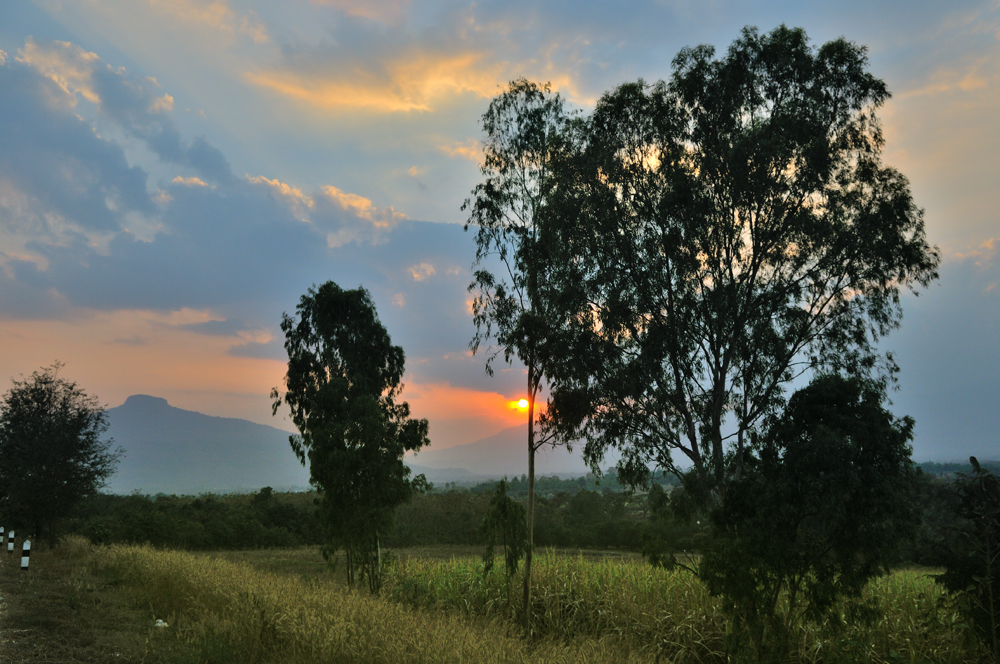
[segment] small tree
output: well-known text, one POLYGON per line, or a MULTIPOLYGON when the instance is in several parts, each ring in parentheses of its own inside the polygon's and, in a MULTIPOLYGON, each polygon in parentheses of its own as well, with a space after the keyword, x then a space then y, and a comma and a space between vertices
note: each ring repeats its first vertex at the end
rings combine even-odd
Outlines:
POLYGON ((89 395, 75 383, 57 376, 63 364, 57 362, 22 380, 13 380, 13 385, 0 402, 0 510, 6 522, 20 530, 29 530, 37 538, 55 539, 55 521, 67 514, 78 502, 94 494, 114 472, 116 464, 123 454, 120 448, 112 450, 113 441, 102 439, 108 427, 107 415, 96 396, 89 395))
MULTIPOLYGON (((743 476, 729 485, 726 503, 713 511, 711 536, 698 571, 712 594, 721 595, 739 636, 745 636, 758 661, 785 661, 790 627, 802 619, 817 621, 829 616, 834 603, 843 596, 857 599, 868 580, 887 571, 902 541, 914 532, 918 518, 912 499, 915 475, 910 456, 913 419, 896 419, 882 405, 882 395, 876 384, 824 374, 792 396, 782 416, 773 419, 753 455, 746 458, 743 476)), ((871 614, 871 608, 854 601, 855 618, 871 614)))
POLYGON ((488 575, 492 571, 496 556, 495 551, 498 546, 503 548, 505 578, 507 587, 507 600, 510 605, 510 583, 526 551, 528 538, 525 514, 525 508, 507 494, 507 483, 505 478, 498 482, 480 529, 480 533, 486 541, 486 550, 484 554, 484 574, 488 575))
POLYGON ((345 291, 331 281, 304 294, 297 307, 298 320, 285 314, 281 323, 289 359, 284 396, 275 388, 271 393, 275 415, 282 403, 287 404, 300 435, 290 437, 290 444, 303 465, 308 460, 311 482, 321 494, 320 515, 328 530, 329 541, 322 551, 327 559, 337 550, 345 550, 349 583, 353 584, 359 575, 366 580, 372 593, 381 589, 382 573, 381 542, 391 527, 395 508, 426 487, 424 475, 409 479, 410 471, 402 461, 404 453, 428 445, 428 420, 410 419, 408 403, 395 401, 401 391, 405 357, 401 347, 392 345, 388 333, 380 322, 369 294, 364 288, 345 291))

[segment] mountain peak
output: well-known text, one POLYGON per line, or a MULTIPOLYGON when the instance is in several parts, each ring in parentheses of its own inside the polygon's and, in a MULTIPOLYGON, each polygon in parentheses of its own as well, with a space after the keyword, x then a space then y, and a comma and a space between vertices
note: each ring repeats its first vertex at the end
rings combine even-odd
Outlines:
POLYGON ((166 399, 142 394, 137 394, 128 397, 123 405, 131 408, 158 409, 168 408, 170 407, 166 399))

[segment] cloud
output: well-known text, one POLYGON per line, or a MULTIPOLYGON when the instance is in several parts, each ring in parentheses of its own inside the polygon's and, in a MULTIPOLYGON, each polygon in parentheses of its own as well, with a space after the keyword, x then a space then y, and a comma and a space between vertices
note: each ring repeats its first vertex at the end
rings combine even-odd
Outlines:
POLYGON ((250 69, 246 76, 252 83, 315 107, 350 111, 367 110, 384 113, 431 112, 451 104, 455 98, 469 95, 483 100, 492 97, 510 80, 522 76, 549 82, 576 102, 593 103, 594 95, 580 90, 581 66, 586 59, 580 49, 589 41, 578 34, 567 41, 532 20, 537 8, 500 8, 495 2, 442 11, 431 28, 411 29, 411 22, 387 19, 390 11, 404 11, 397 3, 369 5, 349 0, 332 4, 347 15, 330 27, 329 39, 320 42, 292 41, 283 48, 280 62, 250 69), (359 20, 360 15, 376 21, 359 20))
MULTIPOLYGON (((265 345, 261 337, 244 338, 247 331, 266 329, 258 321, 272 321, 312 283, 339 275, 378 275, 380 271, 347 245, 380 242, 408 218, 402 213, 329 184, 310 191, 275 178, 251 175, 224 185, 207 177, 204 168, 177 176, 150 193, 146 172, 130 163, 122 146, 97 132, 94 125, 77 114, 77 104, 91 103, 116 126, 131 132, 174 133, 188 163, 196 162, 199 151, 211 157, 217 151, 202 139, 184 142, 163 108, 152 103, 164 94, 154 81, 132 77, 73 44, 28 41, 21 58, 0 66, 0 219, 0 309, 5 317, 65 317, 78 310, 220 311, 207 321, 244 318, 248 325, 236 334, 241 345, 265 345)), ((397 270, 403 259, 397 258, 391 270, 397 270)))
POLYGON ((156 80, 131 75, 123 68, 113 68, 102 61, 100 57, 68 42, 56 41, 39 43, 29 36, 19 52, 18 62, 28 65, 53 82, 65 93, 61 98, 70 107, 76 106, 79 97, 95 105, 99 112, 113 120, 128 133, 143 141, 161 160, 191 168, 204 180, 221 184, 230 184, 235 181, 228 162, 219 150, 212 146, 201 136, 186 145, 170 116, 174 100, 168 93, 160 94, 156 80))
POLYGON ((449 145, 440 146, 440 150, 452 157, 460 157, 471 161, 478 164, 481 160, 482 156, 482 149, 478 140, 474 139, 470 139, 463 142, 459 142, 449 145))
POLYGON ((383 23, 397 23, 404 17, 410 5, 410 0, 311 0, 312 4, 330 6, 339 10, 348 16, 360 17, 383 23))
POLYGON ((211 0, 207 1, 191 0, 148 0, 150 6, 180 21, 191 24, 202 25, 230 35, 241 34, 250 38, 254 43, 263 44, 270 42, 265 24, 251 11, 241 15, 236 14, 225 0, 211 0))
POLYGON ((409 272, 414 281, 424 281, 435 274, 436 270, 433 264, 424 262, 417 265, 414 265, 409 268, 409 272))
POLYGON ((990 238, 973 249, 966 252, 956 252, 954 257, 960 261, 972 261, 974 265, 982 269, 988 268, 992 266, 997 254, 998 249, 1000 249, 1000 238, 990 238))
POLYGON ((496 93, 498 80, 503 79, 503 66, 485 63, 485 54, 473 51, 454 53, 425 53, 414 51, 390 55, 379 61, 364 60, 346 68, 335 57, 324 63, 322 55, 301 57, 277 69, 249 73, 248 78, 253 83, 315 106, 327 108, 367 109, 383 112, 431 111, 435 102, 442 98, 469 92, 481 97, 489 97, 496 93))
POLYGON ((75 96, 64 89, 60 83, 15 59, 0 67, 0 188, 0 236, 3 240, 2 250, 39 256, 37 243, 62 246, 99 247, 124 226, 129 215, 156 215, 157 208, 146 189, 146 172, 129 164, 120 146, 99 137, 93 127, 74 112, 75 96))

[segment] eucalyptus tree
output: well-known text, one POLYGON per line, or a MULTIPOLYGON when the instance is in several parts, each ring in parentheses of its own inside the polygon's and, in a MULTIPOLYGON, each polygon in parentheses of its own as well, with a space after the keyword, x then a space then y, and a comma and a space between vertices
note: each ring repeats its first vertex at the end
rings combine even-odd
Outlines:
POLYGON ((392 345, 389 334, 379 320, 370 294, 364 289, 344 290, 330 280, 317 288, 310 288, 296 307, 297 318, 284 314, 281 323, 289 360, 285 380, 286 392, 272 389, 273 414, 285 403, 300 434, 289 438, 292 449, 303 464, 308 460, 310 479, 321 495, 320 514, 330 538, 322 551, 327 558, 339 550, 346 552, 348 579, 353 584, 359 576, 366 579, 371 592, 379 591, 382 577, 381 542, 391 527, 395 509, 427 486, 423 474, 412 478, 402 459, 405 452, 416 451, 429 444, 427 420, 411 419, 408 403, 398 401, 405 359, 402 347, 392 345))
POLYGON ((527 528, 524 573, 524 628, 530 632, 530 598, 534 505, 535 453, 541 446, 557 441, 555 429, 536 430, 536 402, 545 381, 546 358, 553 345, 552 308, 546 299, 546 269, 550 262, 546 246, 540 240, 540 226, 555 179, 551 175, 570 119, 561 97, 544 87, 520 78, 492 100, 481 121, 486 137, 484 144, 483 182, 475 187, 472 197, 462 205, 470 214, 465 230, 475 227, 477 248, 470 291, 475 293, 472 306, 476 332, 469 347, 475 353, 486 343, 496 342, 487 349, 486 370, 492 376, 494 361, 501 356, 509 364, 515 357, 524 365, 526 372, 528 485, 527 528))
POLYGON ((593 463, 614 446, 622 451, 620 470, 630 482, 643 483, 651 465, 688 477, 688 487, 700 486, 707 505, 723 503, 727 478, 738 476, 762 420, 784 408, 786 387, 798 377, 821 371, 872 378, 884 389, 896 379, 893 355, 880 350, 880 341, 901 322, 901 291, 929 284, 935 277, 940 254, 926 242, 923 213, 913 201, 907 178, 881 161, 884 139, 876 113, 889 97, 885 84, 868 71, 865 48, 840 38, 814 48, 803 31, 782 26, 765 35, 748 27, 720 58, 709 45, 683 49, 675 59, 669 82, 625 84, 605 94, 576 133, 553 181, 543 232, 554 272, 548 278, 575 292, 561 318, 573 327, 587 353, 574 352, 575 363, 555 364, 551 413, 586 430, 586 457, 593 463))

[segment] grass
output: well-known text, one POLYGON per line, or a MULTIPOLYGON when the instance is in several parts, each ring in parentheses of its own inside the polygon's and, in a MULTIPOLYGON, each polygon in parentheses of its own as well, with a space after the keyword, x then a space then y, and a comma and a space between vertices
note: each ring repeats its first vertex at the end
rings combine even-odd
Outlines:
MULTIPOLYGON (((686 572, 661 570, 627 558, 572 555, 549 551, 535 556, 533 640, 524 639, 517 625, 519 579, 514 580, 510 595, 500 572, 484 578, 477 558, 449 556, 446 548, 403 550, 389 571, 382 598, 350 590, 323 563, 316 549, 197 554, 118 546, 93 549, 78 541, 59 550, 32 555, 33 570, 27 574, 0 569, 0 592, 7 603, 0 624, 0 662, 140 662, 154 664, 250 664, 330 662, 724 662, 727 624, 717 602, 686 572), (170 628, 153 628, 155 618, 165 619, 170 628)), ((793 656, 795 662, 961 663, 981 661, 981 655, 967 639, 969 634, 924 570, 899 571, 870 585, 866 593, 883 611, 874 625, 837 627, 835 622, 797 627, 793 656)))

